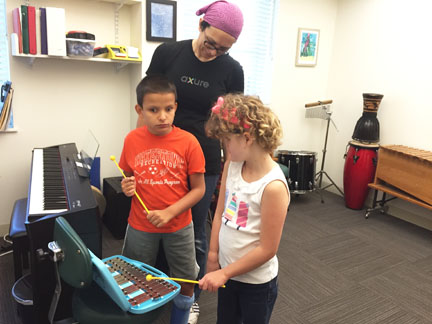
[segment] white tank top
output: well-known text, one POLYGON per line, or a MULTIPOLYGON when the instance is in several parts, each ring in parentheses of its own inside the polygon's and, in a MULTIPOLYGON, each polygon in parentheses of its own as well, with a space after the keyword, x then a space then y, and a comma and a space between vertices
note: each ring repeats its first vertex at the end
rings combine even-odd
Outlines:
MULTIPOLYGON (((259 245, 260 237, 261 216, 260 209, 262 195, 266 186, 273 181, 282 181, 289 191, 285 176, 280 168, 276 163, 272 170, 259 180, 249 183, 243 180, 241 173, 244 162, 230 162, 227 175, 224 211, 222 215, 222 222, 219 234, 219 262, 222 268, 236 261, 251 250, 259 245)), ((274 257, 259 267, 247 273, 231 278, 231 279, 242 282, 256 284, 265 283, 276 277, 278 272, 278 260, 275 254, 274 257)))

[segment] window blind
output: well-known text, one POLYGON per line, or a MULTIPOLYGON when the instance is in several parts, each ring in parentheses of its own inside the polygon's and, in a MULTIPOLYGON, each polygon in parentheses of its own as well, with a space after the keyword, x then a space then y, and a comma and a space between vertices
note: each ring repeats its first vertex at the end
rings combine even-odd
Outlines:
POLYGON ((10 79, 9 65, 8 42, 7 30, 6 19, 6 0, 0 0, 0 80, 1 84, 10 79))
MULTIPOLYGON (((245 78, 245 94, 255 95, 259 96, 264 103, 269 103, 271 96, 271 88, 273 57, 273 40, 274 28, 278 2, 280 0, 229 0, 234 3, 242 10, 244 18, 244 25, 240 37, 229 52, 231 56, 241 64, 244 70, 245 78)), ((199 17, 195 14, 198 9, 212 2, 212 0, 179 0, 177 5, 178 11, 177 28, 179 40, 197 38, 199 32, 198 27, 199 17)))

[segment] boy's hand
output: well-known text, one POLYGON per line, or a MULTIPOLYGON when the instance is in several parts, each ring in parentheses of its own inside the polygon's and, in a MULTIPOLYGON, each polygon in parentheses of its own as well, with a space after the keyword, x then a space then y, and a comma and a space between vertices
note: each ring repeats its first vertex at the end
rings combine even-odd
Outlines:
POLYGON ((124 178, 123 179, 121 182, 121 185, 123 193, 127 196, 130 197, 134 195, 136 190, 136 185, 135 178, 136 177, 133 176, 124 178))
POLYGON ((229 278, 224 273, 223 269, 219 269, 219 270, 208 273, 200 280, 199 281, 199 287, 203 290, 207 290, 211 292, 215 292, 228 281, 229 278))
POLYGON ((167 224, 174 216, 172 214, 165 210, 153 210, 148 213, 147 218, 155 227, 161 227, 167 224))

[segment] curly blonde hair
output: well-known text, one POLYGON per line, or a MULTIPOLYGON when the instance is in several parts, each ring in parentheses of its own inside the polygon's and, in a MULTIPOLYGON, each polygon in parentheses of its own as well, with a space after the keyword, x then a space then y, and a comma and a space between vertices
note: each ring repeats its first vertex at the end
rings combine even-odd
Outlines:
POLYGON ((225 136, 229 134, 242 134, 248 131, 259 145, 265 150, 271 153, 281 144, 282 132, 282 128, 279 119, 270 108, 266 107, 258 97, 239 94, 228 94, 220 98, 212 110, 212 114, 206 124, 206 130, 207 136, 221 140, 225 136))

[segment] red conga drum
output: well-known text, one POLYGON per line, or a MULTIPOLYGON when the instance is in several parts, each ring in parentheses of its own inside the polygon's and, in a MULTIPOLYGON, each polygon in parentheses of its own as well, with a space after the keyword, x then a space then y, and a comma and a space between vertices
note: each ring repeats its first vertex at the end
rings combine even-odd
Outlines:
POLYGON ((368 183, 373 182, 376 168, 378 144, 365 144, 354 141, 350 141, 348 151, 345 156, 344 177, 344 195, 346 206, 352 209, 362 209, 369 190, 368 183))

